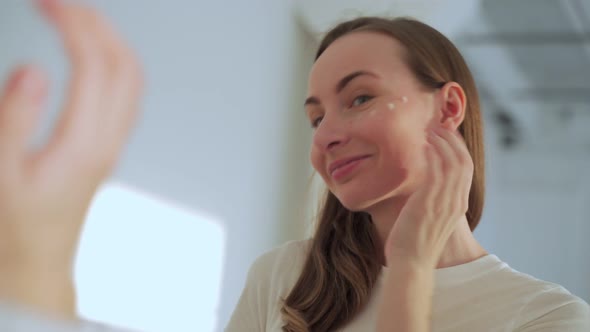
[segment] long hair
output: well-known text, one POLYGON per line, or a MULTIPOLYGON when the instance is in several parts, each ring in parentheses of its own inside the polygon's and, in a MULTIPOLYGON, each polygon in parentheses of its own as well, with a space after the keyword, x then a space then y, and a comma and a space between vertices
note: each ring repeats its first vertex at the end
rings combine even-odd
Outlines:
MULTIPOLYGON (((298 280, 284 302, 281 311, 285 324, 282 331, 293 332, 320 332, 331 331, 342 327, 355 317, 367 304, 381 268, 377 235, 369 214, 351 211, 345 208, 331 192, 327 191, 309 252, 298 280)), ((421 22, 407 18, 390 19, 375 17, 362 17, 336 25, 322 40, 316 55, 316 60, 337 39, 350 33, 364 31, 382 33, 400 42, 405 48, 404 61, 424 87, 436 89, 446 82, 457 82, 464 90, 467 102, 464 119, 459 128, 474 162, 474 171, 466 215, 471 231, 475 229, 480 220, 484 203, 484 161, 483 134, 478 93, 471 73, 461 54, 449 39, 433 28, 421 22)))

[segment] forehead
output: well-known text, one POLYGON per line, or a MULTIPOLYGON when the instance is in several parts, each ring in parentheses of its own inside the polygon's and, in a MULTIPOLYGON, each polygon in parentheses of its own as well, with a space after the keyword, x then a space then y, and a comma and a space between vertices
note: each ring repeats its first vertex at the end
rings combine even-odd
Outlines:
POLYGON ((339 38, 330 45, 315 62, 310 73, 308 83, 308 90, 311 92, 323 89, 328 86, 335 86, 338 80, 352 72, 360 70, 368 70, 374 72, 383 77, 386 77, 394 74, 397 76, 407 74, 408 72, 406 67, 402 60, 402 55, 404 54, 403 47, 396 39, 382 33, 372 32, 354 32, 339 38))

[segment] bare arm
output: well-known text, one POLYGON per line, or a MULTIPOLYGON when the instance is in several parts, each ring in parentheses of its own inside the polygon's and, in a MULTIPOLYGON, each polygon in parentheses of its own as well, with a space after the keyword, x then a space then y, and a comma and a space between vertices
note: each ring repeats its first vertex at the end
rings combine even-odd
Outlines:
POLYGON ((383 290, 383 294, 388 294, 383 297, 378 315, 377 332, 426 332, 432 330, 430 325, 431 319, 432 298, 434 279, 434 269, 424 265, 410 262, 404 259, 392 259, 388 264, 390 267, 385 279, 385 286, 383 290))

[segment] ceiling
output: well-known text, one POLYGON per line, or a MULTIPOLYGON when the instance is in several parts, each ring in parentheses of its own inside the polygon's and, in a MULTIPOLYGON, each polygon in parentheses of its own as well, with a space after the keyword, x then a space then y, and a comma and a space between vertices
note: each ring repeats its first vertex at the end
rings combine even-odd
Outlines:
POLYGON ((577 154, 590 152, 590 1, 581 0, 416 0, 299 0, 297 4, 301 20, 310 33, 318 39, 336 22, 361 15, 412 16, 432 25, 453 40, 464 55, 474 74, 482 96, 482 104, 486 123, 493 124, 501 145, 507 149, 517 149, 521 147, 541 152, 556 151, 577 154))

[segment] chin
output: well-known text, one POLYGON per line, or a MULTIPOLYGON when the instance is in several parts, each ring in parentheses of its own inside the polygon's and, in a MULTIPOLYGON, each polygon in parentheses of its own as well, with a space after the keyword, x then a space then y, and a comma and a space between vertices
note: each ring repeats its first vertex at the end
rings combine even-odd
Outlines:
POLYGON ((347 209, 353 212, 366 212, 368 213, 381 203, 384 203, 396 197, 400 197, 402 195, 392 193, 392 194, 372 199, 359 200, 345 199, 339 199, 342 205, 347 209))
POLYGON ((373 205, 369 202, 361 202, 351 201, 339 199, 340 203, 347 209, 353 212, 364 212, 368 209, 373 205))
POLYGON ((363 188, 365 190, 352 190, 345 192, 333 192, 343 206, 349 210, 355 212, 368 212, 373 207, 379 204, 397 197, 403 197, 408 196, 411 191, 412 193, 412 183, 406 179, 406 181, 382 188, 376 188, 373 186, 368 185, 363 188))

